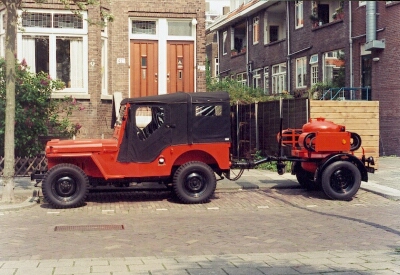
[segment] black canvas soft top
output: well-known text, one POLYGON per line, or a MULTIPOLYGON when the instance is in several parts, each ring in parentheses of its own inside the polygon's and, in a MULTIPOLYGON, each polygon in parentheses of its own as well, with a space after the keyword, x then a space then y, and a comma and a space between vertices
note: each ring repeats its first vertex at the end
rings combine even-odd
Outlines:
POLYGON ((130 104, 129 114, 121 146, 118 157, 118 161, 123 162, 151 162, 160 154, 162 150, 172 145, 202 143, 231 142, 230 123, 230 107, 229 94, 226 92, 210 92, 188 93, 179 92, 179 93, 161 95, 136 98, 127 98, 121 101, 121 105, 130 104), (142 106, 151 107, 157 109, 163 110, 163 124, 147 138, 145 140, 138 138, 135 120, 136 110, 142 106))

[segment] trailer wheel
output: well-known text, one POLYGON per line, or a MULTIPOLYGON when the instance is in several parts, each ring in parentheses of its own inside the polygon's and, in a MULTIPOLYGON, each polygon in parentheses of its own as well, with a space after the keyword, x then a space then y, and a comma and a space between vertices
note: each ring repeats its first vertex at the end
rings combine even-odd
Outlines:
POLYGON ((354 151, 358 150, 361 146, 362 142, 361 143, 361 138, 358 134, 354 133, 351 133, 351 138, 350 151, 354 151))
POLYGON ((71 208, 80 206, 83 204, 88 192, 88 188, 89 180, 85 173, 77 166, 70 164, 58 164, 51 168, 44 176, 42 184, 42 189, 43 195, 47 202, 56 208, 71 208))
POLYGON ((360 187, 361 183, 361 173, 355 165, 350 162, 344 161, 336 161, 326 167, 322 174, 322 188, 324 192, 329 198, 339 200, 351 200, 354 195, 356 194, 360 187))
POLYGON ((198 203, 203 203, 207 201, 213 194, 215 190, 216 186, 216 178, 214 172, 207 164, 200 162, 193 161, 195 162, 189 162, 184 164, 178 168, 174 175, 173 181, 173 185, 174 191, 179 200, 185 203, 193 204, 198 203))
POLYGON ((308 190, 318 190, 319 188, 318 184, 314 181, 314 173, 309 172, 305 170, 301 167, 301 162, 296 162, 294 166, 295 172, 295 173, 297 180, 301 186, 302 187, 308 190))

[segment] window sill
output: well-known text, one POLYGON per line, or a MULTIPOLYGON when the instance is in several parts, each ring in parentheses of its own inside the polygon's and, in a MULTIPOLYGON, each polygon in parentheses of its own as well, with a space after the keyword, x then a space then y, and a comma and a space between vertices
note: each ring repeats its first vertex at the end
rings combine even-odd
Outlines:
POLYGON ((263 45, 266 46, 272 46, 283 42, 286 41, 286 38, 276 41, 265 44, 263 45))
POLYGON ((387 6, 385 7, 389 7, 394 6, 400 4, 400 2, 396 1, 393 2, 385 5, 387 6))
POLYGON ((57 93, 52 93, 51 97, 55 99, 62 99, 66 97, 72 97, 78 99, 90 99, 90 95, 85 93, 72 93, 56 92, 57 93))
POLYGON ((338 23, 343 23, 343 19, 338 19, 336 20, 331 22, 316 26, 313 27, 312 30, 313 31, 321 29, 327 27, 334 25, 338 23))
POLYGON ((111 95, 103 95, 102 93, 101 98, 101 100, 112 100, 113 98, 113 96, 111 95))

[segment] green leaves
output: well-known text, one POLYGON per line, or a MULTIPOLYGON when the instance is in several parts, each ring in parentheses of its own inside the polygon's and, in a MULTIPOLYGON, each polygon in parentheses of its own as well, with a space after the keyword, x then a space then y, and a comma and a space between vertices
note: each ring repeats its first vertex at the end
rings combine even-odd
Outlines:
MULTIPOLYGON (((16 64, 16 93, 15 116, 15 152, 16 156, 30 156, 35 155, 44 150, 44 144, 40 141, 40 137, 52 135, 59 137, 71 138, 79 130, 69 119, 74 110, 77 110, 79 106, 71 96, 64 99, 51 99, 51 93, 64 88, 64 83, 60 81, 51 79, 49 75, 43 72, 35 73, 29 72, 25 60, 21 62, 16 64)), ((5 84, 5 64, 4 59, 0 59, 0 155, 4 155, 5 104, 5 97, 6 93, 5 84)))

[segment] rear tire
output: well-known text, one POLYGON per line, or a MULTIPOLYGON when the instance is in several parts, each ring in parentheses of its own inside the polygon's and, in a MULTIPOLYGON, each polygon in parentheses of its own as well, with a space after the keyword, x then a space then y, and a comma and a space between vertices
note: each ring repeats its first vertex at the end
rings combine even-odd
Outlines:
POLYGON ((301 186, 302 187, 308 190, 316 190, 320 189, 320 186, 315 182, 314 177, 314 173, 312 173, 303 169, 301 166, 301 162, 296 162, 294 166, 295 172, 295 173, 297 180, 301 186))
POLYGON ((83 170, 76 166, 71 164, 58 164, 51 168, 45 175, 42 182, 42 189, 43 195, 47 202, 56 208, 71 208, 83 205, 88 192, 89 180, 83 170))
POLYGON ((353 196, 357 193, 360 187, 361 183, 361 174, 359 170, 353 163, 345 161, 337 161, 327 166, 322 175, 322 188, 324 192, 329 198, 339 200, 351 200, 353 196))
POLYGON ((208 201, 213 194, 216 188, 216 178, 213 170, 207 164, 200 162, 195 161, 193 162, 189 162, 184 164, 178 168, 174 175, 173 182, 173 188, 175 193, 179 200, 185 203, 191 204, 202 203, 208 201))

